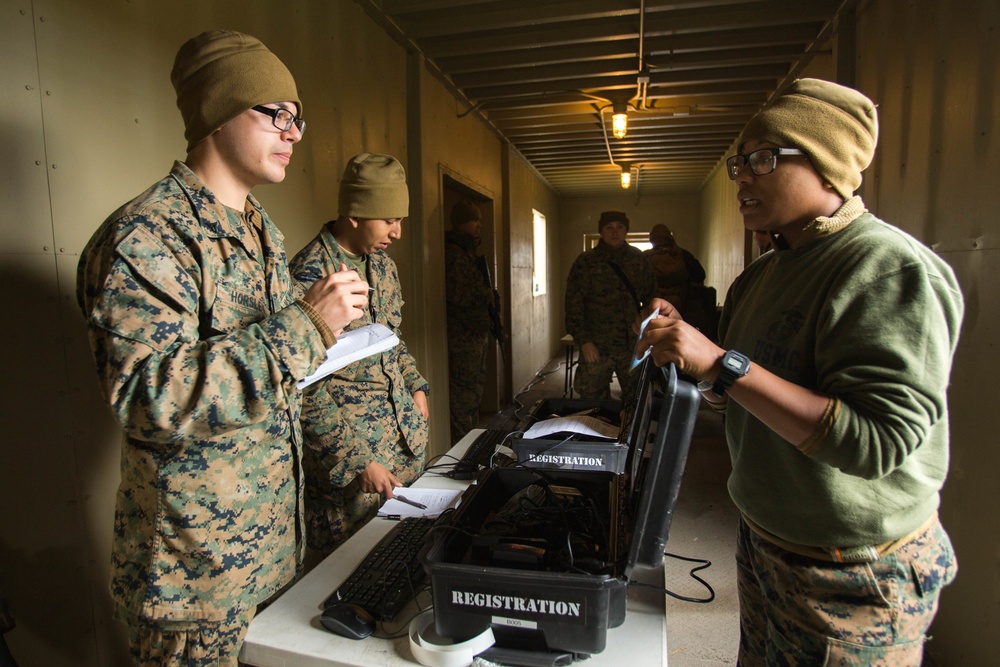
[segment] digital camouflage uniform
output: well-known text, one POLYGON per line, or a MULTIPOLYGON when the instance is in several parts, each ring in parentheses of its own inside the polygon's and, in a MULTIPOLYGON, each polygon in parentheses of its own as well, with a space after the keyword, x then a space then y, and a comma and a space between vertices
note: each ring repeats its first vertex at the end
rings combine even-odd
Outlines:
POLYGON ((630 402, 633 395, 635 378, 630 369, 637 337, 631 329, 638 313, 633 297, 619 276, 608 263, 612 262, 621 268, 631 283, 640 302, 645 305, 653 296, 655 284, 652 269, 648 260, 640 250, 626 243, 616 248, 610 246, 601 239, 595 248, 581 254, 571 267, 566 288, 566 327, 578 348, 589 342, 595 343, 601 359, 596 363, 579 362, 574 380, 574 389, 585 399, 602 399, 610 397, 610 383, 613 372, 617 375, 625 404, 630 402))
MULTIPOLYGON (((304 389, 303 426, 305 435, 306 513, 308 543, 311 548, 328 553, 374 517, 382 501, 380 493, 363 493, 356 478, 373 461, 380 463, 405 485, 415 480, 421 472, 428 436, 428 423, 412 399, 413 392, 427 387, 403 341, 398 346, 347 366, 304 389)), ((347 327, 348 331, 374 322, 387 326, 399 337, 403 302, 395 263, 384 251, 368 254, 366 280, 376 289, 370 293, 368 312, 347 327)), ((290 262, 294 278, 307 284, 339 269, 341 263, 353 268, 353 261, 334 239, 330 223, 290 262)))
POLYGON ((110 590, 121 616, 182 624, 192 621, 230 622, 270 597, 293 579, 301 559, 300 394, 295 385, 326 359, 321 333, 294 300, 301 293, 289 276, 282 236, 252 195, 247 197, 246 216, 260 228, 253 231, 237 212, 224 207, 185 164, 176 161, 169 175, 113 214, 100 227, 82 253, 78 271, 78 301, 86 319, 102 390, 123 432, 120 487, 117 493, 110 590))
POLYGON ((445 244, 449 385, 452 441, 456 442, 477 425, 486 376, 486 360, 490 345, 490 330, 491 322, 489 312, 490 289, 476 263, 478 238, 448 230, 445 234, 445 244))

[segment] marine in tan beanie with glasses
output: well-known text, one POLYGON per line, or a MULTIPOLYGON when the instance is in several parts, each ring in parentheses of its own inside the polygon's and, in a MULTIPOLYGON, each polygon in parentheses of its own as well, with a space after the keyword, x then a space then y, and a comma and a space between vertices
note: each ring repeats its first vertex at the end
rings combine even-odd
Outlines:
POLYGON ((940 490, 947 474, 949 441, 946 392, 963 314, 963 297, 951 268, 920 241, 871 214, 855 191, 874 154, 877 137, 876 104, 858 91, 826 81, 801 78, 786 88, 750 121, 738 142, 738 153, 726 160, 746 229, 770 233, 775 249, 749 265, 731 286, 720 321, 720 348, 681 319, 665 301, 654 301, 663 316, 651 322, 639 343, 640 352, 649 346, 658 365, 673 362, 697 380, 704 399, 726 415, 726 432, 733 465, 727 488, 742 515, 736 544, 741 636, 738 662, 743 666, 843 664, 921 665, 927 630, 935 614, 941 589, 952 581, 958 568, 949 538, 937 518, 940 490))
POLYGON ((409 213, 409 196, 402 164, 395 158, 385 154, 362 153, 349 159, 339 185, 339 217, 324 224, 318 235, 297 254, 290 264, 293 277, 306 285, 346 266, 365 278, 372 288, 368 309, 348 330, 376 322, 391 329, 401 340, 395 347, 347 366, 306 388, 303 415, 305 455, 307 538, 312 560, 326 555, 366 524, 395 489, 416 480, 422 469, 428 437, 428 386, 402 339, 401 327, 403 300, 397 269, 387 250, 401 236, 403 220, 409 213))
POLYGON ((131 656, 136 665, 236 665, 241 643, 257 606, 292 581, 301 562, 303 525, 298 509, 303 489, 296 469, 301 456, 300 393, 295 385, 321 365, 337 331, 362 315, 367 304, 367 286, 353 270, 330 274, 305 291, 291 280, 280 232, 250 192, 254 186, 280 182, 305 128, 294 80, 280 60, 253 36, 213 30, 188 40, 178 51, 171 76, 184 122, 188 151, 167 176, 111 215, 98 229, 82 253, 78 270, 78 302, 84 314, 104 396, 123 430, 121 479, 116 506, 111 587, 117 617, 128 625, 131 656))

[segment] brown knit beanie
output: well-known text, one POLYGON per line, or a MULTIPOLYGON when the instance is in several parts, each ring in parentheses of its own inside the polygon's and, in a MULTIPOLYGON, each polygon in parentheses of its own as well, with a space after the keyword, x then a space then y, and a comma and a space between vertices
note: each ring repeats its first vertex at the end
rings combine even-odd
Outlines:
POLYGON ((171 74, 171 81, 177 94, 177 105, 183 117, 188 151, 230 120, 256 105, 280 102, 295 102, 300 116, 302 111, 294 79, 285 65, 256 38, 238 32, 217 30, 203 33, 187 41, 178 51, 171 74))
POLYGON ((781 147, 798 148, 804 151, 819 174, 845 199, 851 197, 862 181, 861 172, 871 163, 878 137, 878 124, 876 108, 871 100, 856 90, 828 81, 807 78, 796 80, 780 92, 776 98, 752 118, 741 134, 738 144, 741 150, 745 141, 751 139, 771 142, 781 147))
POLYGON ((628 217, 623 211, 617 210, 608 210, 601 213, 598 224, 598 231, 600 232, 606 224, 613 222, 621 222, 628 231, 630 223, 628 217))
POLYGON ((468 200, 460 200, 452 207, 450 220, 452 228, 455 229, 467 222, 475 220, 482 220, 481 212, 477 205, 468 200))
POLYGON ((340 215, 363 219, 382 219, 386 220, 407 217, 409 198, 403 166, 392 156, 380 154, 362 153, 349 160, 340 183, 338 211, 340 215))

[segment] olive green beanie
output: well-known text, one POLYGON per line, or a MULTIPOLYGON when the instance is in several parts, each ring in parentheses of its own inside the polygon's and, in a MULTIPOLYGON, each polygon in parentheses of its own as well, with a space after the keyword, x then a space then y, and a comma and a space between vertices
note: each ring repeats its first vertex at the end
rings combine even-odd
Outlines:
POLYGON ((388 219, 405 218, 408 214, 409 195, 405 180, 405 172, 401 163, 392 156, 380 154, 362 153, 349 160, 340 183, 338 213, 343 216, 365 219, 388 219))
POLYGON ((806 153, 817 172, 845 199, 851 197, 862 181, 862 172, 872 161, 878 136, 878 124, 876 107, 870 99, 856 90, 828 81, 807 78, 796 80, 751 119, 738 140, 739 150, 750 139, 771 142, 781 147, 798 148, 806 153))
POLYGON ((205 32, 187 41, 178 51, 171 74, 171 81, 177 94, 177 105, 183 117, 188 151, 226 123, 254 106, 278 102, 294 102, 298 109, 297 115, 302 115, 302 107, 292 75, 282 62, 256 38, 238 32, 217 30, 205 32))
POLYGON ((464 224, 470 221, 482 219, 481 212, 478 206, 473 202, 469 200, 460 200, 454 204, 451 211, 450 220, 452 228, 455 229, 464 224))

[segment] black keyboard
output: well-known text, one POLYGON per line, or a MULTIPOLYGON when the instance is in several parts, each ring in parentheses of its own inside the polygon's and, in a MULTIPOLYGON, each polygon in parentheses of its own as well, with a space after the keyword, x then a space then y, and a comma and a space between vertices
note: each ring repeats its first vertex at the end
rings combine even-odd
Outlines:
POLYGON ((417 556, 424 543, 424 538, 437 519, 426 517, 408 517, 401 520, 375 545, 352 573, 323 603, 324 609, 338 602, 354 603, 362 607, 378 620, 391 621, 403 606, 413 599, 420 590, 426 575, 417 556))
POLYGON ((500 429, 487 429, 478 435, 452 469, 451 477, 460 477, 464 475, 474 475, 481 468, 489 467, 491 459, 497 446, 508 434, 506 430, 500 429))

